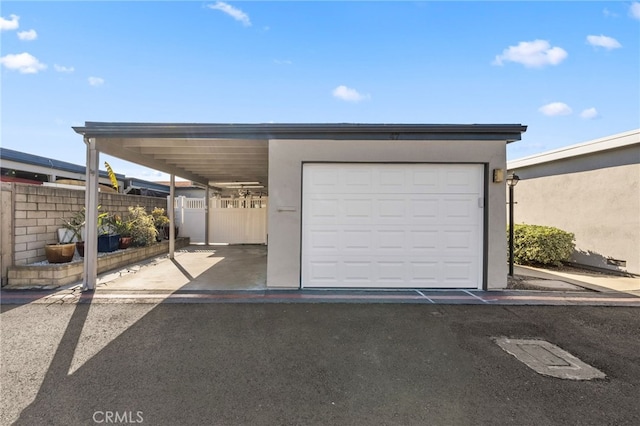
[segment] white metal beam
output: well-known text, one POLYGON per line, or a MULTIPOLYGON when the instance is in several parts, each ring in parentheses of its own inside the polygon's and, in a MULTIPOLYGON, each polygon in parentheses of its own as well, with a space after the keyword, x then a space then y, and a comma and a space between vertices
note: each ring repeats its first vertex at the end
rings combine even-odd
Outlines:
POLYGON ((98 192, 99 162, 99 152, 96 147, 96 143, 95 138, 85 138, 86 148, 86 170, 85 193, 85 243, 83 273, 83 291, 91 290, 95 290, 97 278, 97 247, 98 243, 97 238, 98 192))
POLYGON ((174 260, 175 242, 175 175, 171 174, 170 177, 170 196, 169 194, 170 204, 171 208, 168 209, 170 223, 169 224, 169 258, 174 260))

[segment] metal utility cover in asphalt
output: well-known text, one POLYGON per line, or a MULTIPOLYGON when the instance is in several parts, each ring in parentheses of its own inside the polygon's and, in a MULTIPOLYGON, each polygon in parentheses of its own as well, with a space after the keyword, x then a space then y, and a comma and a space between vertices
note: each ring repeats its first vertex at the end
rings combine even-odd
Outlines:
POLYGON ((540 374, 564 379, 577 380, 583 380, 602 379, 606 377, 604 373, 593 367, 583 362, 574 356, 555 345, 543 340, 527 339, 511 339, 503 337, 493 339, 503 350, 512 355, 532 369, 540 374))

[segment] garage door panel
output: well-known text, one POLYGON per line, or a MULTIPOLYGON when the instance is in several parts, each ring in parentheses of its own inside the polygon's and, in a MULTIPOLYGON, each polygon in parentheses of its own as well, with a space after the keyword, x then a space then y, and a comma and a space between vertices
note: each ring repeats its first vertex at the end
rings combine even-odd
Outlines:
POLYGON ((341 246, 340 243, 341 233, 332 228, 328 228, 324 229, 315 229, 309 230, 308 236, 309 250, 312 253, 322 253, 327 252, 331 253, 339 250, 341 246))
POLYGON ((308 286, 318 286, 329 287, 339 285, 339 278, 340 274, 339 271, 340 265, 337 259, 328 259, 324 260, 317 260, 309 261, 307 265, 308 271, 308 286))
POLYGON ((315 261, 310 263, 308 282, 310 287, 330 287, 353 288, 359 287, 376 288, 391 288, 395 287, 408 288, 471 288, 476 287, 476 281, 472 277, 477 265, 475 259, 449 261, 443 260, 428 260, 413 258, 401 258, 378 261, 373 261, 362 259, 340 259, 334 258, 330 260, 315 261))
POLYGON ((366 284, 374 280, 373 273, 373 262, 365 260, 345 260, 341 262, 342 277, 342 281, 352 286, 356 284, 366 284))
POLYGON ((433 288, 477 288, 481 286, 482 266, 482 209, 478 200, 483 197, 483 165, 405 164, 306 164, 303 168, 303 219, 302 286, 309 287, 433 288))
POLYGON ((314 197, 308 201, 308 205, 306 207, 309 212, 309 223, 321 223, 334 222, 338 220, 340 213, 340 201, 338 197, 326 196, 324 197, 314 197))
POLYGON ((441 200, 441 213, 440 217, 443 224, 472 225, 477 225, 480 220, 478 216, 479 203, 477 195, 459 195, 457 196, 444 196, 441 200))

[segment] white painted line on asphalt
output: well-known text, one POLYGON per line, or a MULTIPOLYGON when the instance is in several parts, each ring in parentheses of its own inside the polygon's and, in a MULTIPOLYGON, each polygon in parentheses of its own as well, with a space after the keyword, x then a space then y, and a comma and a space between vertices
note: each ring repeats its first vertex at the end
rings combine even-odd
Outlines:
POLYGON ((435 302, 430 298, 424 294, 419 290, 415 290, 416 292, 428 300, 430 303, 435 304, 435 302))
POLYGON ((488 301, 482 298, 477 296, 470 292, 466 290, 464 290, 462 291, 479 300, 480 300, 485 303, 489 303, 488 301))

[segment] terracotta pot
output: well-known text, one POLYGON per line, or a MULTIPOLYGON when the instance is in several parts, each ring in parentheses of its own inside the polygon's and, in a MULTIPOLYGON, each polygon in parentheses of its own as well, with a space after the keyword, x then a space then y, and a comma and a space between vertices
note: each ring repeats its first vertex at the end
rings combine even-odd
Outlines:
POLYGON ((65 263, 70 262, 73 258, 75 251, 76 243, 69 243, 67 244, 51 244, 45 246, 45 255, 49 263, 65 263))
POLYGON ((132 237, 120 237, 119 244, 119 249, 126 249, 131 245, 132 241, 132 237))
POLYGON ((75 242, 77 250, 80 257, 84 257, 84 241, 75 242))

